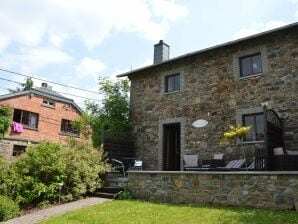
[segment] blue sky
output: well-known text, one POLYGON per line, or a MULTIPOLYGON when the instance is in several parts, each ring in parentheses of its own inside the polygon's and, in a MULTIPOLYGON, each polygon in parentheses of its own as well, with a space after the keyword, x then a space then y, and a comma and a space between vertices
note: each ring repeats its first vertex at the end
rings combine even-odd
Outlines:
MULTIPOLYGON (((298 21, 298 0, 187 0, 183 1, 151 0, 144 1, 138 0, 69 0, 0 0, 0 68, 2 68, 69 85, 97 91, 97 76, 108 76, 112 78, 117 74, 153 63, 153 45, 162 39, 170 45, 170 58, 194 51, 288 24, 298 21)), ((54 90, 91 98, 101 99, 99 95, 80 91, 52 84, 54 90)), ((4 88, 15 88, 17 84, 0 80, 0 94, 8 93, 4 88)), ((0 72, 0 77, 20 82, 24 82, 24 77, 0 72)), ((84 99, 72 97, 82 107, 84 99)), ((40 81, 34 80, 36 86, 40 86, 40 81)))

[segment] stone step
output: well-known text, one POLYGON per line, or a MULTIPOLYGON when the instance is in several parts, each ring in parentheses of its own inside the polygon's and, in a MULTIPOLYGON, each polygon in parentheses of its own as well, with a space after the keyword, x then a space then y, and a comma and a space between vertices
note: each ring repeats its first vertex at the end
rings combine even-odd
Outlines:
POLYGON ((116 195, 121 191, 123 190, 123 187, 104 187, 100 189, 95 192, 94 195, 95 196, 103 198, 107 198, 111 199, 115 198, 115 194, 116 195))
POLYGON ((114 170, 111 171, 106 174, 106 178, 122 177, 125 177, 122 175, 124 174, 118 171, 112 171, 114 170))
POLYGON ((128 178, 124 177, 118 177, 116 178, 106 178, 104 184, 105 187, 123 187, 127 186, 128 180, 128 178))
POLYGON ((110 199, 114 199, 114 198, 116 194, 112 193, 99 192, 95 192, 94 195, 96 197, 105 198, 110 199))
POLYGON ((98 190, 97 192, 101 192, 108 193, 116 194, 123 190, 123 187, 116 187, 110 186, 112 187, 104 187, 98 190))

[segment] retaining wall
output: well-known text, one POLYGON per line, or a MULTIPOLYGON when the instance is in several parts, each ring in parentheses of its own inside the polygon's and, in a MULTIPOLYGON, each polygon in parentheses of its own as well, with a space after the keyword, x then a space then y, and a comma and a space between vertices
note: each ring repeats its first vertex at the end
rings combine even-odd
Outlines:
POLYGON ((128 188, 132 191, 133 197, 160 202, 196 204, 202 204, 225 205, 284 210, 287 209, 294 209, 294 204, 298 202, 298 171, 276 172, 248 172, 244 171, 238 172, 193 172, 159 171, 131 171, 128 175, 128 188))

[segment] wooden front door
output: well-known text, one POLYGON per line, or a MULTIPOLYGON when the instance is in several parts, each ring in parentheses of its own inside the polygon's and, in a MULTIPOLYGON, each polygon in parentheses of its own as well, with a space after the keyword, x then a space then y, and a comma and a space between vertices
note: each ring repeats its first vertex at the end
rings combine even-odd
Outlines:
POLYGON ((164 125, 163 134, 163 170, 170 171, 180 170, 180 123, 177 123, 173 124, 168 124, 164 125))

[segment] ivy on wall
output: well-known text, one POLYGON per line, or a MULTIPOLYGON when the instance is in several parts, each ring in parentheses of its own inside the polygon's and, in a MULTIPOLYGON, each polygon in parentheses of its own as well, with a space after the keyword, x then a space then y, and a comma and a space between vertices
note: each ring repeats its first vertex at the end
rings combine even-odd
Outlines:
POLYGON ((4 138, 5 133, 7 132, 11 124, 12 118, 12 109, 8 106, 0 106, 0 139, 4 138))

